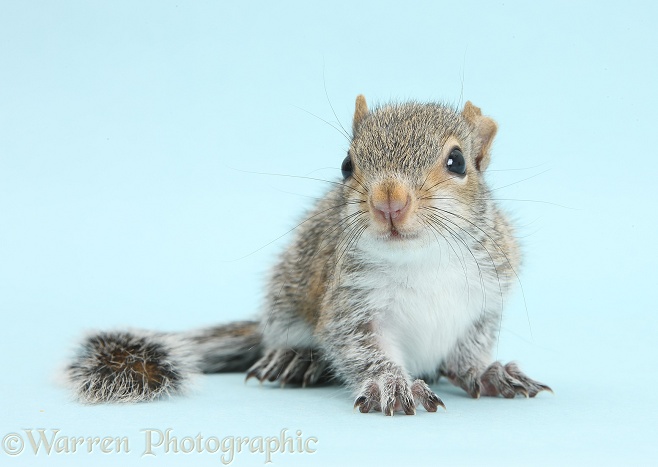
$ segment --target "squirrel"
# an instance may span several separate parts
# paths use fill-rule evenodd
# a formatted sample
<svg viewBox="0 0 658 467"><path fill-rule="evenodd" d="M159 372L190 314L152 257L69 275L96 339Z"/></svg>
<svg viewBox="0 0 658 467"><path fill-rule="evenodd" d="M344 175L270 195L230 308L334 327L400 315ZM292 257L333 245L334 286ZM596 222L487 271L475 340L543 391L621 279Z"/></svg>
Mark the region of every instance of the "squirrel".
<svg viewBox="0 0 658 467"><path fill-rule="evenodd" d="M521 254L509 220L492 199L484 177L497 124L469 101L460 110L444 104L411 102L386 104L370 110L362 94L356 98L350 147L341 167L342 178L315 204L272 269L268 279L264 306L259 319L180 333L170 333L135 330L99 332L88 336L67 368L65 377L80 401L90 403L147 401L186 391L196 374L246 370L246 379L307 386L338 380L354 391L354 409L413 415L420 404L430 413L446 406L427 384L443 376L475 399L481 396L532 397L551 388L526 376L515 363L502 364L492 358L502 316L504 301L518 277Z"/></svg>

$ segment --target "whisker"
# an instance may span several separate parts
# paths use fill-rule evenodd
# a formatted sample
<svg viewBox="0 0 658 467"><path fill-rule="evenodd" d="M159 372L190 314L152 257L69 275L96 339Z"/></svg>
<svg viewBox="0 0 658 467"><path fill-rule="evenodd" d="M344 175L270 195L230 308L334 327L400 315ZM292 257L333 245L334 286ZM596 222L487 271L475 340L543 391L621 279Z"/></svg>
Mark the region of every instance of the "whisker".
<svg viewBox="0 0 658 467"><path fill-rule="evenodd" d="M479 200L498 201L508 201L527 202L545 204L554 206L570 210L579 210L581 209L562 205L557 203L539 200L526 199L506 198L474 198Z"/></svg>
<svg viewBox="0 0 658 467"><path fill-rule="evenodd" d="M459 256L449 240L430 220L437 220L432 218L427 214L419 211L420 219L423 223L431 229L438 243L440 242L437 236L436 238L436 232L440 235L450 247L461 264L466 276L466 269L465 260L462 251L461 258ZM449 232L455 241L456 239L452 232ZM445 227L442 223L441 227ZM468 281L467 276L466 279ZM461 253L461 247L460 250Z"/></svg>
<svg viewBox="0 0 658 467"><path fill-rule="evenodd" d="M422 184L418 190L418 192L420 192L424 189L423 188L427 182L431 173L429 170Z"/></svg>
<svg viewBox="0 0 658 467"><path fill-rule="evenodd" d="M227 167L233 170L244 173L259 175L280 176L280 177L293 178L304 179L308 180L319 181L336 185L346 187L355 191L359 193L364 196L366 196L366 194L355 188L343 183L322 179L312 177L292 175L286 174L272 173L252 171L248 171L235 168L231 167Z"/></svg>
<svg viewBox="0 0 658 467"><path fill-rule="evenodd" d="M363 222L352 231L351 231L349 235L351 238L336 261L337 266L341 264L341 260L346 253L357 243L364 231L368 228L368 222ZM336 284L340 284L340 275L342 272L342 268L339 268L339 275L337 278Z"/></svg>
<svg viewBox="0 0 658 467"><path fill-rule="evenodd" d="M546 165L548 163L543 163L534 166L522 168L518 168L500 169L491 169L487 168L486 172L495 172L516 171L522 171L535 169Z"/></svg>
<svg viewBox="0 0 658 467"><path fill-rule="evenodd" d="M480 231L490 239L494 244L498 250L502 255L505 259L511 271L512 271L518 282L520 287L524 303L531 338L535 339L532 332L532 327L530 321L525 294L520 278L504 250L498 244L488 233L475 224L469 220L457 214L438 208L433 207L432 209L437 209L446 213L457 217L467 222L474 227ZM498 277L497 270L496 272Z"/></svg>
<svg viewBox="0 0 658 467"><path fill-rule="evenodd" d="M465 260L463 253L460 246L461 258L459 256L449 240L428 218L425 213L419 211L419 220L431 230L438 244L440 245L440 241L436 235L438 233L445 241L452 250L459 261L462 267L466 284L467 294L468 294L467 303L470 303L470 287ZM452 239L455 239L454 235Z"/></svg>
<svg viewBox="0 0 658 467"><path fill-rule="evenodd" d="M472 213L478 217L488 221L492 224L496 223L491 219L485 216L478 212L474 211L471 204L460 199L455 197L437 196L428 196L426 197L422 197L418 199L423 200L447 200L456 201L466 206ZM500 233L493 226L492 228L495 232Z"/></svg>
<svg viewBox="0 0 658 467"><path fill-rule="evenodd" d="M265 330L269 326L272 321L275 311L274 311L281 295L284 289L289 283L288 281L284 281L278 291L273 301L273 305L268 313L268 317L265 323L264 328ZM330 226L332 232L341 226L340 225L348 221L348 225L340 232L342 233L351 226L354 222L348 219L356 215L358 220L358 215L366 211L358 211L350 215L346 216L338 222L335 226ZM310 260L309 263L312 263L312 261L318 253L319 254L329 243L323 247L321 242L320 249L319 247ZM303 256L300 256L297 261L297 265L303 258ZM329 228L324 230L325 232L330 229Z"/></svg>
<svg viewBox="0 0 658 467"><path fill-rule="evenodd" d="M501 311L498 319L499 323L498 330L498 336L497 343L499 342L502 325L502 310L504 307L504 298L497 266L496 265L491 254L481 241L477 240L472 234L457 224L443 217L440 217L443 219L459 228L470 236L474 240L486 251L494 268L496 274L501 301ZM511 270L514 270L504 252L490 236L490 239L507 260ZM463 219L462 217L448 211L432 207L427 207L430 209L434 209L454 215ZM478 227L475 226L487 236L489 235Z"/></svg>
<svg viewBox="0 0 658 467"><path fill-rule="evenodd" d="M539 173L526 178L506 185L487 190L486 193L489 193L515 185L539 176L544 174L550 171L552 169L547 169Z"/></svg>
<svg viewBox="0 0 658 467"><path fill-rule="evenodd" d="M348 220L356 215L356 219L352 219L344 229L340 232L339 236L343 233L356 222L360 221L360 216L367 213L367 211L360 210L347 216L329 229L325 230L325 232L331 233L335 231L347 220ZM328 243L323 246L324 240L320 243L320 247L318 248L318 252L325 248L330 244ZM313 257L315 257L316 253Z"/></svg>
<svg viewBox="0 0 658 467"><path fill-rule="evenodd" d="M326 97L333 114L342 130L344 134L348 139L349 140L350 139L350 135L347 131L343 126L334 109L329 97L326 85L325 73L325 69L324 62L323 63L323 83L325 94Z"/></svg>
<svg viewBox="0 0 658 467"><path fill-rule="evenodd" d="M347 139L347 141L351 143L351 139L349 135L345 133L344 132L344 128L342 131L337 127L330 122L320 117L305 109L300 107L293 104L292 103L293 107L294 107L318 119L331 127L340 133L343 137ZM342 129L342 124L341 127Z"/></svg>
<svg viewBox="0 0 658 467"><path fill-rule="evenodd" d="M368 190L364 184L360 181L356 175L357 174L352 173L352 177L363 189L367 194ZM364 196L366 196L365 193Z"/></svg>
<svg viewBox="0 0 658 467"><path fill-rule="evenodd" d="M222 262L233 262L241 260L250 256L262 250L268 246L274 243L278 240L284 237L302 225L316 217L321 215L326 212L335 209L340 208L349 204L355 204L353 203L347 202L334 206L332 206L317 213L307 218L306 219L287 231L283 234L248 254L238 258L230 260L219 260Z"/></svg>
<svg viewBox="0 0 658 467"><path fill-rule="evenodd" d="M312 174L318 172L326 170L330 170L335 171L336 169L336 167L332 166L330 167L326 167L318 168L313 170L303 175L307 176Z"/></svg>
<svg viewBox="0 0 658 467"><path fill-rule="evenodd" d="M432 218L443 227L463 243L467 250L471 255L478 269L478 273L483 294L483 300L482 313L485 313L487 300L486 295L486 288L484 282L484 275L483 277L481 266L478 260L475 256L470 247L461 236L460 236L444 223L441 221L449 222L460 230L470 235L471 234L457 224L435 213L428 214L425 214ZM499 282L499 289L502 295L502 289ZM427 207L423 207L423 209L431 209Z"/></svg>
<svg viewBox="0 0 658 467"><path fill-rule="evenodd" d="M348 247L352 237L352 234L363 226L368 224L361 219L357 219L352 223L350 225L350 229L345 237L338 242L336 249L337 253L342 250L342 253L337 257L336 261L336 265L339 265L342 258ZM346 231L344 229L343 233Z"/></svg>
<svg viewBox="0 0 658 467"><path fill-rule="evenodd" d="M281 189L275 187L271 187L272 189L285 194L292 195L303 198L312 199L318 201L325 199L324 197L313 196L300 193ZM359 199L354 198L352 199L347 199L345 204L361 204L367 202Z"/></svg>
<svg viewBox="0 0 658 467"><path fill-rule="evenodd" d="M457 176L452 176L448 178L443 180L428 188L426 191L428 191L428 192L432 190L439 185L448 181L452 179L457 178Z"/></svg>

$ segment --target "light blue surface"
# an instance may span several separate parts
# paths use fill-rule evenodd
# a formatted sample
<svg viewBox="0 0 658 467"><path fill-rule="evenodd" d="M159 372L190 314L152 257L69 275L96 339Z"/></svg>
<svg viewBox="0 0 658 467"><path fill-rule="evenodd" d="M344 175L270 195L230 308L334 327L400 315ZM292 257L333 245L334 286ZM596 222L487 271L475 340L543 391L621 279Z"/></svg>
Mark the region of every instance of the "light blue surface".
<svg viewBox="0 0 658 467"><path fill-rule="evenodd" d="M218 453L144 455L146 429L172 429L175 437L277 436L283 428L319 439L314 454L275 454L274 465L391 465L411 461L447 465L646 465L656 460L656 334L656 244L658 63L655 58L657 10L651 2L468 2L399 4L340 2L58 2L0 2L0 344L3 356L0 378L0 437L17 431L28 443L18 457L0 452L1 465L111 465L128 460L131 465L221 465ZM489 178L519 222L526 258L521 277L527 310L519 289L508 309L497 354L501 360L517 359L528 373L556 390L532 400L472 400L445 382L434 387L449 407L446 413L388 417L352 413L350 394L337 387L302 390L243 385L241 374L200 378L195 394L158 403L129 406L81 406L53 380L83 330L128 326L180 330L252 316L258 306L263 275L289 235L250 255L294 226L311 200L326 188L324 183L248 173L254 171L335 179L348 142L320 119L337 123L327 100L348 129L355 95L364 93L370 102L409 99L460 102L471 100L500 123ZM63 436L129 436L131 454L33 454L23 429L60 429ZM232 465L262 465L263 454L240 453Z"/></svg>

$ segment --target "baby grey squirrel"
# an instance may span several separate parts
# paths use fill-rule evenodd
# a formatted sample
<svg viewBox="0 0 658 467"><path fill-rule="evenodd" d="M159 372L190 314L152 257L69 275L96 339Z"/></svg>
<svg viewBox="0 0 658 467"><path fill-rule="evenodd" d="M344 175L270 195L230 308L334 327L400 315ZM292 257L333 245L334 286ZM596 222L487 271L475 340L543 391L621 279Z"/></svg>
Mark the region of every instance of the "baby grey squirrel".
<svg viewBox="0 0 658 467"><path fill-rule="evenodd" d="M396 410L413 415L419 404L432 413L444 404L425 382L444 376L472 396L532 397L549 387L527 377L514 363L493 362L492 354L500 324L504 300L515 281L521 255L508 220L492 200L484 177L497 124L468 101L460 112L446 105L414 103L388 104L369 111L363 95L356 98L351 145L341 167L343 178L319 201L296 231L295 237L273 267L267 283L266 298L260 319L182 333L162 333L134 330L97 333L88 337L67 369L67 379L82 402L137 402L185 391L195 374L247 370L247 379L309 386L336 378L353 390L360 412L377 410L391 416Z"/></svg>

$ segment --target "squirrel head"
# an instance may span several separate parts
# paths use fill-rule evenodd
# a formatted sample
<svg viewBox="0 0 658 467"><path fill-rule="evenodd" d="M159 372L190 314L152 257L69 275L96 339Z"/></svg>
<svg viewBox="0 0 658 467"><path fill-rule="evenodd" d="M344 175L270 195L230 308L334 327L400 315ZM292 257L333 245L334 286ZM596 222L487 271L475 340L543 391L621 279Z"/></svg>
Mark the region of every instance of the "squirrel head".
<svg viewBox="0 0 658 467"><path fill-rule="evenodd" d="M428 223L444 218L444 227L450 228L451 223L459 223L460 216L473 221L474 207L479 204L485 189L483 174L489 164L491 146L498 127L493 119L483 115L479 108L468 101L461 111L442 104L423 104L415 102L386 105L369 110L364 96L359 95L356 100L353 124L353 138L342 168L346 186L345 196L358 199L362 209L367 206L372 235L381 240L408 240L428 235Z"/></svg>

